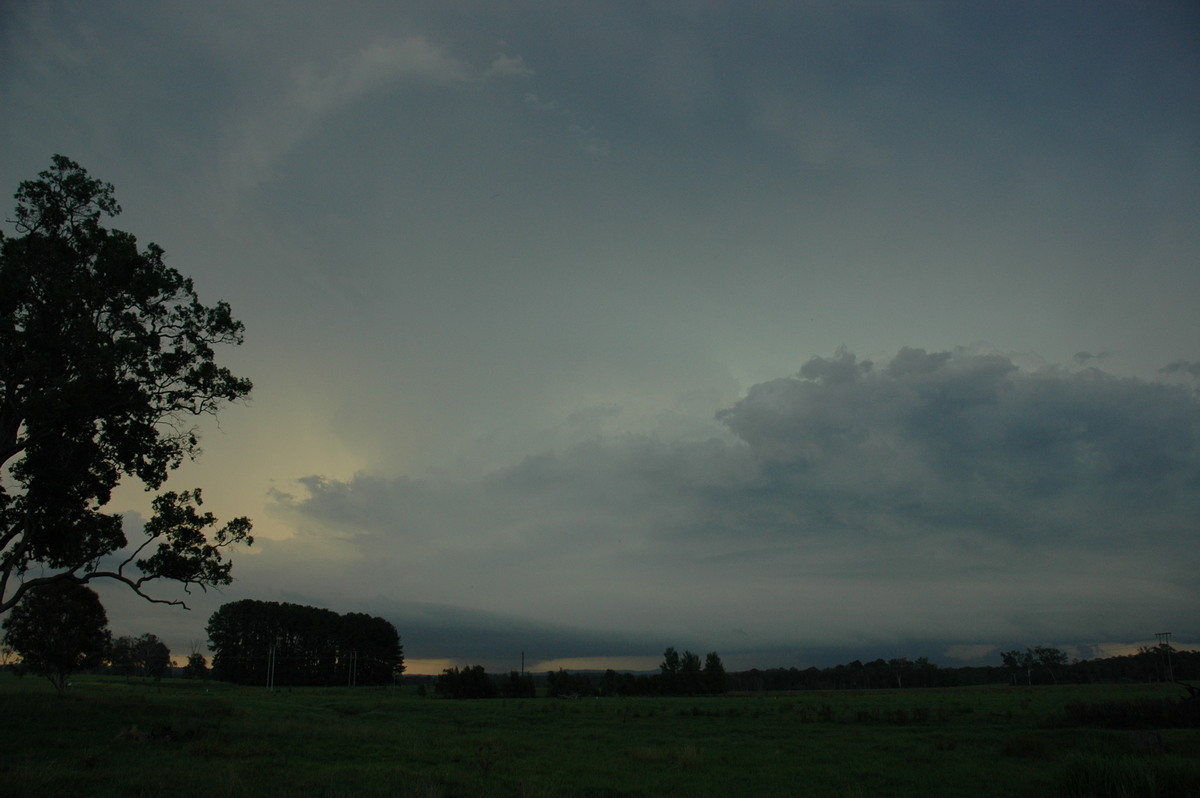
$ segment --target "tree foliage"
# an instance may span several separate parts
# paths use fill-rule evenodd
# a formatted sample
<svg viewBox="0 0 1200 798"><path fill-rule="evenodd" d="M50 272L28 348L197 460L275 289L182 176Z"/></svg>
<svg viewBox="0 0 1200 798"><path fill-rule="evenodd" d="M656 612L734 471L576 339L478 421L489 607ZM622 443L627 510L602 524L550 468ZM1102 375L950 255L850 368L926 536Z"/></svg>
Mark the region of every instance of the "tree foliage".
<svg viewBox="0 0 1200 798"><path fill-rule="evenodd" d="M455 667L444 669L437 682L436 690L446 698L465 699L495 698L500 696L500 688L482 666L476 665L461 668Z"/></svg>
<svg viewBox="0 0 1200 798"><path fill-rule="evenodd" d="M674 647L668 647L664 652L664 658L660 666L660 671L653 682L655 692L668 695L675 694L694 695L704 693L721 693L727 690L725 672L720 657L715 651L707 653L703 666L699 655L686 649L681 656Z"/></svg>
<svg viewBox="0 0 1200 798"><path fill-rule="evenodd" d="M239 517L209 535L217 519L199 511L199 490L159 495L142 541L116 565L104 567L105 558L128 547L120 515L103 511L120 479L134 477L152 491L160 488L174 468L200 453L194 420L250 393L251 383L215 363L215 347L241 344L244 330L224 301L208 307L200 302L191 280L163 263L163 250L152 243L140 251L133 235L101 226L101 217L120 213L111 185L91 178L77 163L57 154L50 169L18 187L14 225L20 237L0 237L0 488L0 612L16 604L28 590L56 580L110 578L124 582L145 598L144 585L161 578L203 588L230 583L230 566L220 551L238 542L251 543L249 520Z"/></svg>
<svg viewBox="0 0 1200 798"><path fill-rule="evenodd" d="M508 698L536 698L537 692L533 675L527 672L522 673L515 671L510 671L507 677L500 681L499 688L501 697Z"/></svg>
<svg viewBox="0 0 1200 798"><path fill-rule="evenodd" d="M1034 672L1038 669L1044 670L1050 677L1052 682L1057 683L1059 670L1068 664L1069 658L1066 653L1056 648L1039 645L1022 651L1018 650L1004 651L1000 654L1004 666L1011 673L1013 683L1017 682L1018 676L1023 674L1027 685L1032 685Z"/></svg>
<svg viewBox="0 0 1200 798"><path fill-rule="evenodd" d="M115 673L122 675L148 677L159 679L166 675L171 665L170 650L156 635L147 633L138 637L122 636L113 640L108 652L107 658Z"/></svg>
<svg viewBox="0 0 1200 798"><path fill-rule="evenodd" d="M727 677L722 661L716 651L707 653L703 673L704 692L714 694L719 694L727 691Z"/></svg>
<svg viewBox="0 0 1200 798"><path fill-rule="evenodd" d="M207 678L208 672L207 661L203 654L197 650L193 650L188 656L186 665L184 669L184 674L187 678L194 679L198 679Z"/></svg>
<svg viewBox="0 0 1200 798"><path fill-rule="evenodd" d="M107 617L97 594L77 580L70 579L44 584L26 592L4 621L5 643L21 656L23 669L48 678L61 693L71 675L79 670L97 665L108 646L110 637L107 627Z"/></svg>
<svg viewBox="0 0 1200 798"><path fill-rule="evenodd" d="M276 685L356 685L389 684L404 670L403 652L398 631L385 619L360 613L337 614L331 610L287 603L244 600L222 605L210 618L207 629L213 654L212 671L215 678L241 684L266 684L269 678Z"/></svg>

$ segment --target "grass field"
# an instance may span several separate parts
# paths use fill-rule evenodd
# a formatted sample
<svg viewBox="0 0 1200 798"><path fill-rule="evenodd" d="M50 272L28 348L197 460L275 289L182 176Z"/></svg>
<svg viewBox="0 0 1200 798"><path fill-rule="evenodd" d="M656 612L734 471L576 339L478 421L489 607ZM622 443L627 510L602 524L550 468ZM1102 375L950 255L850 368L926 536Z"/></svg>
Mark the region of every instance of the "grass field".
<svg viewBox="0 0 1200 798"><path fill-rule="evenodd" d="M1165 752L1135 752L1128 731L1068 727L1061 710L1069 702L1182 695L1178 687L1167 685L964 688L682 698L633 698L454 701L419 697L408 688L263 690L184 680L141 682L112 677L80 677L66 697L59 697L45 681L0 674L0 712L7 728L0 758L0 791L9 798L59 796L290 796L530 796L1085 796L1200 796L1200 729L1162 729Z"/></svg>

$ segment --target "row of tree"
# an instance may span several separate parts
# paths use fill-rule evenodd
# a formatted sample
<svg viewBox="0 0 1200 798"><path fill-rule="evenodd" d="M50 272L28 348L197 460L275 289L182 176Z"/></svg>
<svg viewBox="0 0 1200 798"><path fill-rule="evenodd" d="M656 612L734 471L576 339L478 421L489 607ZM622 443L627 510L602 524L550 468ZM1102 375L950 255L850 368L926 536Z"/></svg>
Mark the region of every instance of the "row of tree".
<svg viewBox="0 0 1200 798"><path fill-rule="evenodd" d="M542 681L550 697L719 694L728 690L727 675L717 652L709 652L702 667L699 656L690 651L680 654L673 648L667 648L658 674L636 674L608 669L599 677L590 673L560 670L546 672ZM537 683L533 674L513 672L503 675L488 674L481 665L447 668L437 677L435 690L446 698L467 699L504 697L511 698L531 698L537 695Z"/></svg>
<svg viewBox="0 0 1200 798"><path fill-rule="evenodd" d="M947 667L934 664L924 657L911 660L907 658L879 659L867 662L855 661L830 667L756 669L728 674L729 689L736 691L763 691L974 686L994 684L1033 685L1200 680L1200 652L1178 650L1165 646L1145 647L1134 654L1072 661L1062 650L1041 646L1027 649L1002 652L1002 665Z"/></svg>
<svg viewBox="0 0 1200 798"><path fill-rule="evenodd" d="M359 613L339 614L331 610L288 603L270 602L247 599L222 605L210 618L207 626L214 678L241 684L261 684L285 686L318 685L368 685L391 684L405 668L399 633L388 620Z"/></svg>
<svg viewBox="0 0 1200 798"><path fill-rule="evenodd" d="M857 661L828 668L750 670L727 675L717 652L709 652L702 666L698 655L666 648L658 674L550 672L541 680L550 696L617 695L692 695L742 691L940 687L999 683L1032 684L1200 679L1200 651L1178 651L1164 644L1131 655L1070 662L1061 649L1043 646L1001 652L1002 666L939 667L925 658ZM208 629L215 653L214 676L237 683L289 685L390 684L404 669L399 635L388 621L358 613L339 615L329 610L292 604L246 600L224 605L210 618ZM4 621L4 645L21 655L21 670L45 675L62 691L72 673L106 666L114 674L161 678L172 664L168 647L154 634L111 638L104 610L96 593L77 580L59 580L26 593ZM437 692L449 698L532 697L537 693L533 674L488 675L481 666L446 669L437 681ZM191 677L206 675L206 663L199 651L193 651L184 672Z"/></svg>
<svg viewBox="0 0 1200 798"><path fill-rule="evenodd" d="M636 674L609 669L599 676L586 673L573 673L561 670L545 674L548 694L552 696L580 696L589 695L612 696L657 695L713 695L725 693L729 688L728 678L719 654L714 651L707 654L702 666L700 656L686 649L681 655L673 646L665 649L658 674Z"/></svg>
<svg viewBox="0 0 1200 798"><path fill-rule="evenodd" d="M549 696L569 697L586 696L681 695L717 694L728 691L749 692L850 689L897 689L1009 684L1026 686L1074 683L1188 681L1200 680L1200 653L1162 645L1140 649L1136 654L1072 661L1063 650L1044 646L1001 652L1002 665L941 667L924 657L852 662L829 667L755 669L726 673L714 651L700 668L698 656L667 649L657 674L638 674L611 670L596 672L558 670L532 676L526 673L520 677L529 685L525 694L532 696L540 685ZM523 695L512 688L519 674L488 675L481 666L449 669L436 679L438 693L453 698L516 697Z"/></svg>
<svg viewBox="0 0 1200 798"><path fill-rule="evenodd" d="M716 651L708 654L703 665L695 653L667 648L657 674L550 671L537 679L529 673L487 674L481 666L447 669L437 678L436 691L449 698L534 697L539 682L550 696L681 695L718 694L728 690L755 691L937 687L1006 683L1027 684L1187 680L1200 679L1200 652L1180 651L1163 644L1130 655L1069 662L1063 650L1043 646L1001 652L1002 666L938 667L926 658L859 661L827 668L753 670L727 674ZM338 615L332 611L298 605L248 600L225 605L210 619L209 631L216 652L215 677L239 683L288 685L389 684L404 668L398 632L388 621L359 614ZM104 610L96 593L78 581L60 580L26 593L4 621L4 644L21 656L20 670L45 675L62 691L73 672L104 667L114 674L160 678L171 666L170 650L155 634L111 638ZM194 650L183 673L191 678L206 675L205 657Z"/></svg>
<svg viewBox="0 0 1200 798"><path fill-rule="evenodd" d="M59 580L27 592L9 613L3 624L5 646L22 657L16 672L45 675L61 693L71 675L80 671L106 667L111 674L161 679L171 668L171 653L166 644L153 634L112 638L105 611L96 592L75 580ZM193 650L184 673L192 677L205 675L206 663L202 654Z"/></svg>
<svg viewBox="0 0 1200 798"><path fill-rule="evenodd" d="M447 668L438 676L435 689L438 693L447 698L460 699L511 698L532 698L536 696L536 686L532 674L512 671L502 676L488 674L482 666L476 665L462 668L455 667Z"/></svg>
<svg viewBox="0 0 1200 798"><path fill-rule="evenodd" d="M1045 673L1053 683L1057 683L1059 670L1069 662L1069 656L1059 649L1040 645L1033 648L1027 648L1023 651L1015 650L1001 652L1001 657L1004 667L1010 671L1014 684L1023 673L1025 685L1032 685L1034 671L1039 670Z"/></svg>

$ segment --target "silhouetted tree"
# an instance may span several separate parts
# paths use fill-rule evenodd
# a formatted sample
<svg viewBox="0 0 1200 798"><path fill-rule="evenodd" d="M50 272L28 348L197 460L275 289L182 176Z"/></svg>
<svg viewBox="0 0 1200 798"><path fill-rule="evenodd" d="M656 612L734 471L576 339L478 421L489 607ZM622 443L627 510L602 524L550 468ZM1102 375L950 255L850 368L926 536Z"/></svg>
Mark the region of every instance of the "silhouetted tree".
<svg viewBox="0 0 1200 798"><path fill-rule="evenodd" d="M707 653L703 673L704 691L716 694L727 692L727 676L721 660L716 651Z"/></svg>
<svg viewBox="0 0 1200 798"><path fill-rule="evenodd" d="M166 674L170 666L170 650L155 634L145 634L139 637L123 636L112 641L107 657L115 672L121 675L150 677L158 679Z"/></svg>
<svg viewBox="0 0 1200 798"><path fill-rule="evenodd" d="M330 610L287 603L243 600L222 605L210 618L207 629L213 654L212 668L215 678L236 683L264 683L270 676L278 685L352 685L391 684L405 667L399 633L389 621L360 613L338 614Z"/></svg>
<svg viewBox="0 0 1200 798"><path fill-rule="evenodd" d="M0 613L16 605L27 592L56 581L85 582L101 577L120 581L148 600L184 604L150 597L144 587L156 579L202 587L230 584L230 566L221 551L235 543L252 543L249 520L239 517L209 535L217 519L199 511L200 491L160 494L144 528L145 538L111 568L109 556L127 547L121 516L103 511L120 479L129 476L156 490L183 461L199 454L198 438L189 418L215 414L221 404L247 396L252 385L214 362L215 346L242 343L243 328L224 303L201 305L191 281L163 263L163 250L152 243L140 252L134 235L101 227L100 218L120 213L111 185L91 178L78 164L58 154L37 180L22 182L16 194L15 227L22 236L0 240L0 469L19 489L0 488Z"/></svg>
<svg viewBox="0 0 1200 798"><path fill-rule="evenodd" d="M1068 655L1060 649L1038 645L1032 650L1031 654L1037 665L1047 671L1050 675L1053 683L1057 684L1057 671L1068 663Z"/></svg>
<svg viewBox="0 0 1200 798"><path fill-rule="evenodd" d="M674 675L679 673L681 669L681 663L679 653L672 647L668 647L664 652L664 658L660 666L660 670L663 675Z"/></svg>
<svg viewBox="0 0 1200 798"><path fill-rule="evenodd" d="M549 697L576 697L595 694L596 690L587 674L572 673L560 668L557 672L549 670L546 674L546 680Z"/></svg>
<svg viewBox="0 0 1200 798"><path fill-rule="evenodd" d="M461 669L454 667L445 669L438 679L436 690L447 698L460 699L481 699L498 697L500 692L498 687L482 666L467 666Z"/></svg>
<svg viewBox="0 0 1200 798"><path fill-rule="evenodd" d="M516 671L510 671L507 678L501 685L501 696L507 698L536 698L536 688L532 674L528 673L523 674Z"/></svg>
<svg viewBox="0 0 1200 798"><path fill-rule="evenodd" d="M194 648L187 658L187 662L184 670L184 674L187 678L196 679L207 678L208 672L207 661L203 654L198 650Z"/></svg>
<svg viewBox="0 0 1200 798"><path fill-rule="evenodd" d="M678 692L691 695L702 692L701 663L699 656L690 650L686 650L681 658L677 688Z"/></svg>
<svg viewBox="0 0 1200 798"><path fill-rule="evenodd" d="M1019 673L1024 672L1027 685L1032 685L1032 673L1035 662L1033 653L1029 648L1024 651L1013 650L1001 652L1001 658L1004 666L1011 672L1014 684Z"/></svg>
<svg viewBox="0 0 1200 798"><path fill-rule="evenodd" d="M98 665L109 643L106 614L96 593L77 580L61 580L41 585L25 593L3 622L6 644L22 656L21 668L47 677L60 693L64 690L71 675L79 670Z"/></svg>
<svg viewBox="0 0 1200 798"><path fill-rule="evenodd" d="M902 688L904 679L911 668L911 664L907 658L893 658L887 663L897 688Z"/></svg>

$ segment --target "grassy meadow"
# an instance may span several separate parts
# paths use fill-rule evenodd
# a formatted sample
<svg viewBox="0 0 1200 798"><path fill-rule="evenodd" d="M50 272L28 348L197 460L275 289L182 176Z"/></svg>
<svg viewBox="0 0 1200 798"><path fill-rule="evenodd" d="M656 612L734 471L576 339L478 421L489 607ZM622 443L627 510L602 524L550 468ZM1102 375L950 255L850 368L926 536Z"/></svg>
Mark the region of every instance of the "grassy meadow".
<svg viewBox="0 0 1200 798"><path fill-rule="evenodd" d="M79 677L63 698L44 680L1 673L0 710L7 731L0 755L0 791L9 798L62 795L199 797L256 796L529 796L1097 796L1200 796L1200 729L1161 729L1163 752L1134 751L1129 731L1070 727L1063 712L1066 703L1182 696L1173 685L1018 687L851 691L685 698L628 698L459 701L418 697L414 688L266 689L182 680L140 681L114 677Z"/></svg>

